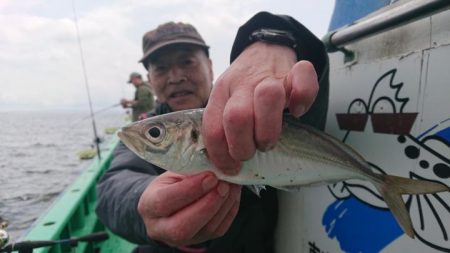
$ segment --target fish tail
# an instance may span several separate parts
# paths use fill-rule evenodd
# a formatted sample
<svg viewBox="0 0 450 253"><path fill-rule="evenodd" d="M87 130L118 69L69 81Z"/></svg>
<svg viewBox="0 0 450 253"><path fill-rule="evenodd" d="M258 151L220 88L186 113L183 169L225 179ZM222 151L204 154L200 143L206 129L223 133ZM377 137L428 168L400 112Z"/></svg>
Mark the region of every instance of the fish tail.
<svg viewBox="0 0 450 253"><path fill-rule="evenodd" d="M379 175L381 180L376 180L375 185L383 197L384 200L403 230L409 237L414 238L414 231L409 213L401 196L403 194L420 194L450 191L449 187L440 183L422 180L417 180L395 176L389 175Z"/></svg>

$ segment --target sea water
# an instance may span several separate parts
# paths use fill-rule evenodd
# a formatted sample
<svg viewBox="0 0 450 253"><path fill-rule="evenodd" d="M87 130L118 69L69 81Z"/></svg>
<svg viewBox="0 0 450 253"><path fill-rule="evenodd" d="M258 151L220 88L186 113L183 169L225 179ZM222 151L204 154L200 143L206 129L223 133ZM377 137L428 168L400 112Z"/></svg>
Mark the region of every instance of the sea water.
<svg viewBox="0 0 450 253"><path fill-rule="evenodd" d="M80 160L77 153L82 150L90 148L94 143L94 136L92 128L92 123L87 112L38 111L34 112L16 111L12 112L0 112L0 217L9 221L8 231L13 241L17 241L37 218L46 211L57 196L86 168L90 165L90 160ZM125 124L126 115L120 111L106 112L96 116L97 131L105 144L112 137L104 132L105 128L119 127Z"/></svg>

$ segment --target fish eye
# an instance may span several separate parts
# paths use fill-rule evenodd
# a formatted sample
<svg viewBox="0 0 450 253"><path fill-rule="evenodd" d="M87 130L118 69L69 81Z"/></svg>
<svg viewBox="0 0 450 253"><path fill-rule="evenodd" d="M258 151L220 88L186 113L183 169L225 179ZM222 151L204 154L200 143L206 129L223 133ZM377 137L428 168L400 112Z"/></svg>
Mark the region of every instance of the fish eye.
<svg viewBox="0 0 450 253"><path fill-rule="evenodd" d="M165 131L164 127L159 125L152 125L154 126L150 126L147 132L147 136L151 142L155 143L159 143L160 142L164 139Z"/></svg>
<svg viewBox="0 0 450 253"><path fill-rule="evenodd" d="M161 132L159 128L157 127L153 127L149 129L149 135L154 138L158 138L160 136Z"/></svg>

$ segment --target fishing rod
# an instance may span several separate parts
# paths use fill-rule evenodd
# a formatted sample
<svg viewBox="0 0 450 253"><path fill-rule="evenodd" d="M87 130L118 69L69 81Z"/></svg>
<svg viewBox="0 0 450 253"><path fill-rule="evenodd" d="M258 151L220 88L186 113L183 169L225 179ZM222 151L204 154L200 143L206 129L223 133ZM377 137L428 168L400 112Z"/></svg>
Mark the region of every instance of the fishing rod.
<svg viewBox="0 0 450 253"><path fill-rule="evenodd" d="M81 63L83 71L84 79L88 98L90 113L95 141L98 159L101 160L100 147L100 139L98 136L97 131L92 103L92 102L89 85L87 75L86 66L85 66L83 50L81 42L81 38L78 25L78 20L75 5L74 0L72 0L72 5L74 16L74 18L78 44L80 53Z"/></svg>
<svg viewBox="0 0 450 253"><path fill-rule="evenodd" d="M20 253L32 253L33 249L52 246L57 245L61 245L68 246L72 248L77 246L79 242L88 242L86 243L98 242L106 240L110 237L106 232L97 232L84 236L71 238L58 240L46 240L38 241L40 240L32 241L24 241L16 243L7 244L4 248L0 248L0 252L7 252L9 253L13 251L17 251Z"/></svg>

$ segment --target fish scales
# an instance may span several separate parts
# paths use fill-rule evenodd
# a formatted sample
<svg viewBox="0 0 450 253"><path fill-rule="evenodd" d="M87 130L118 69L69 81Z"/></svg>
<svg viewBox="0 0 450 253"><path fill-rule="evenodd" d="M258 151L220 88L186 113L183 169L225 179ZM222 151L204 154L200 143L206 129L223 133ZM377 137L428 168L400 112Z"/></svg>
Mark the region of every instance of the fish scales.
<svg viewBox="0 0 450 253"><path fill-rule="evenodd" d="M203 109L194 109L157 116L128 125L119 132L119 137L127 147L143 159L162 168L176 173L188 175L209 171L214 172L219 179L233 183L244 185L267 185L284 190L298 189L299 186L321 183L331 183L348 179L364 179L370 181L378 190L402 228L408 236L414 237L414 231L410 217L402 198L401 194L418 194L450 191L449 187L443 184L422 180L416 180L389 175L375 174L363 157L349 146L335 138L309 126L303 125L292 126L285 120L280 138L274 149L266 152L257 151L253 158L243 162L239 173L235 175L225 175L208 160L201 133Z"/></svg>

